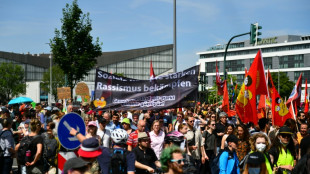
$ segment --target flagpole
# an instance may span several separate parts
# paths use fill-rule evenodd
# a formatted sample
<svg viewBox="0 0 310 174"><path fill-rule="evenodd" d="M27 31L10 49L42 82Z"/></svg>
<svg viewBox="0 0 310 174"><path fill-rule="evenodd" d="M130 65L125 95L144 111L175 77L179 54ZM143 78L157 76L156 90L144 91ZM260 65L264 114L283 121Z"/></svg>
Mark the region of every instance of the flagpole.
<svg viewBox="0 0 310 174"><path fill-rule="evenodd" d="M197 94L196 97L195 104L194 113L196 113L197 105ZM199 67L198 80L198 84L199 86L200 74L200 65L199 63ZM199 93L198 94L199 96Z"/></svg>
<svg viewBox="0 0 310 174"><path fill-rule="evenodd" d="M298 126L295 113L295 109L293 104L291 100L291 102L293 113L294 119L296 124L297 132L299 132ZM293 131L293 130L292 129L292 131Z"/></svg>

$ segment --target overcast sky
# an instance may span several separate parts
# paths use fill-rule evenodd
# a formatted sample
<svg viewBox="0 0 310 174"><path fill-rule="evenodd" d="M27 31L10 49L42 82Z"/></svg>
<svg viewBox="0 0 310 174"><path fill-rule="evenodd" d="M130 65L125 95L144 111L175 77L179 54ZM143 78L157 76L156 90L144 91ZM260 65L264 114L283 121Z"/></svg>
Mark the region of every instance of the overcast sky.
<svg viewBox="0 0 310 174"><path fill-rule="evenodd" d="M290 34L295 35L310 35L310 26L309 22L310 12L310 0L261 0L257 1L243 0L177 0L177 55L178 71L183 70L191 66L195 65L198 60L197 52L205 51L208 48L217 44L225 44L234 35L249 32L250 24L257 22L263 27L262 32L262 37L266 37ZM89 12L93 27L92 36L97 37L103 43L102 48L103 52L124 50L169 44L173 44L173 0L79 0L78 3L84 13ZM0 0L0 51L20 53L49 53L50 49L47 44L54 36L54 30L61 27L62 10L67 2L71 4L72 1L66 0ZM247 40L250 36L244 36L236 40Z"/></svg>

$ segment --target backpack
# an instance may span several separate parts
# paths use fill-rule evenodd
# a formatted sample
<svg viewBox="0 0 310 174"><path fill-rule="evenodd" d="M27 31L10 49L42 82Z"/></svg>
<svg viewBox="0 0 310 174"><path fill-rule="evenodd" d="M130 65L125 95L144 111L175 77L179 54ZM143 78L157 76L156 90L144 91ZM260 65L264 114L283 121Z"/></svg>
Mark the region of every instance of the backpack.
<svg viewBox="0 0 310 174"><path fill-rule="evenodd" d="M2 145L6 146L2 143L0 145L0 157L4 157L5 149L7 148L3 147L5 148L2 148ZM1 137L4 132L9 131L7 130L3 131L2 131L0 135L0 138L3 138Z"/></svg>
<svg viewBox="0 0 310 174"><path fill-rule="evenodd" d="M214 158L211 164L211 173L215 173L213 174L217 173L220 173L219 164L219 159L221 155L225 150L220 150L220 151L216 157Z"/></svg>
<svg viewBox="0 0 310 174"><path fill-rule="evenodd" d="M17 160L19 164L24 165L25 165L26 161L26 151L29 150L29 147L31 143L38 135L37 135L33 137L27 136L26 136L21 140L20 145L18 149L17 156ZM32 153L34 153L33 151Z"/></svg>
<svg viewBox="0 0 310 174"><path fill-rule="evenodd" d="M47 134L44 134L44 141L43 156L44 158L50 165L55 166L56 166L57 153L59 146L59 144L56 138L50 139Z"/></svg>
<svg viewBox="0 0 310 174"><path fill-rule="evenodd" d="M127 152L126 150L112 149L111 150L111 158L109 172L111 174L127 174L127 164L126 160Z"/></svg>
<svg viewBox="0 0 310 174"><path fill-rule="evenodd" d="M197 170L195 165L195 161L193 157L185 153L183 156L185 160L183 167L183 173L191 174L196 173Z"/></svg>

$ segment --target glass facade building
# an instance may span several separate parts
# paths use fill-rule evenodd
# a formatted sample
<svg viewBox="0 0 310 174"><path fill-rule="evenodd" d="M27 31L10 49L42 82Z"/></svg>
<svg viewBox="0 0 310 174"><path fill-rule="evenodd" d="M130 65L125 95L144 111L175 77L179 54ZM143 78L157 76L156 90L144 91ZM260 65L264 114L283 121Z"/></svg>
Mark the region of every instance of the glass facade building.
<svg viewBox="0 0 310 174"><path fill-rule="evenodd" d="M108 52L103 52L101 56L96 58L97 62L96 66L90 71L88 76L84 77L81 81L83 81L88 85L90 90L94 90L96 68L109 72L122 74L126 77L143 80L146 80L150 78L150 62L152 61L154 72L156 76L163 74L173 73L173 44L168 44L170 45L165 45L135 49L122 51ZM25 82L30 82L41 81L43 77L44 72L47 72L50 66L50 54L22 54L12 53L0 51L0 63L4 62L11 63L19 65L24 69L25 73ZM46 99L47 94L42 92L40 89L32 89L40 92L41 100L42 98Z"/></svg>
<svg viewBox="0 0 310 174"><path fill-rule="evenodd" d="M300 74L303 73L303 79L310 79L310 36L285 35L283 36L277 36L268 38L264 38L255 46L250 45L249 40L230 44L226 58L226 68L228 73L237 77L237 83L242 85L245 72L245 68L249 69L258 50L261 49L264 63L265 71L270 70L270 72L286 72L290 80L296 82ZM224 54L226 45L217 45L210 48L206 51L198 52L199 60L196 64L201 64L201 71L206 73L206 82L208 87L212 87L215 80L215 63L217 60L220 74L223 75Z"/></svg>

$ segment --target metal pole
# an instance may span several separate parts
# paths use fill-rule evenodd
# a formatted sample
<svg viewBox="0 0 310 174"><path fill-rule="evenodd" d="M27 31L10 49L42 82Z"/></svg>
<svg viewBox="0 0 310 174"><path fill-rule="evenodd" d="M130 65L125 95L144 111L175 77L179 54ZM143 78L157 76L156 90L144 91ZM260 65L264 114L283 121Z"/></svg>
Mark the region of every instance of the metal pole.
<svg viewBox="0 0 310 174"><path fill-rule="evenodd" d="M49 94L50 92L49 101L49 106L52 106L52 54L49 56L50 60L50 91Z"/></svg>
<svg viewBox="0 0 310 174"><path fill-rule="evenodd" d="M234 38L249 34L251 33L249 32L247 33L245 33L234 36L230 39L226 46L224 54L224 67L223 71L224 75L224 79L225 81L227 76L226 71L226 56L228 48L230 43Z"/></svg>
<svg viewBox="0 0 310 174"><path fill-rule="evenodd" d="M177 72L177 67L176 52L176 0L174 0L174 18L173 33L173 72Z"/></svg>
<svg viewBox="0 0 310 174"><path fill-rule="evenodd" d="M278 66L278 92L280 96L280 72L279 74L280 69L279 71L280 68ZM279 64L280 66L279 56L278 57L277 55Z"/></svg>

